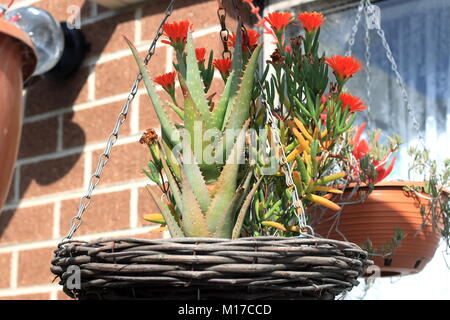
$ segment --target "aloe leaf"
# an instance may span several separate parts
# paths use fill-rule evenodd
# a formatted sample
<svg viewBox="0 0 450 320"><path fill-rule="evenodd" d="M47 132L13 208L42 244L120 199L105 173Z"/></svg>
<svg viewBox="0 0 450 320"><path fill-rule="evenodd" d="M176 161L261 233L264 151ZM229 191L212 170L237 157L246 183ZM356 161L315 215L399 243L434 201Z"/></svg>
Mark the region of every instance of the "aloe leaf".
<svg viewBox="0 0 450 320"><path fill-rule="evenodd" d="M164 157L161 157L161 161L167 178L169 183L170 189L172 193L175 200L175 202L181 212L183 211L182 202L182 195L177 182L176 181Z"/></svg>
<svg viewBox="0 0 450 320"><path fill-rule="evenodd" d="M229 223L234 224L236 212L237 212L245 198L244 195L248 193L249 186L253 176L253 170L249 169L245 176L244 181L240 187L238 188L228 206L219 223L220 226L222 226ZM227 238L231 238L230 234ZM231 221L230 219L231 216ZM216 236L218 235L213 235Z"/></svg>
<svg viewBox="0 0 450 320"><path fill-rule="evenodd" d="M223 169L216 183L212 196L211 203L206 214L207 221L210 232L214 233L218 237L229 237L233 226L233 217L232 213L226 211L236 191L239 166L239 159L243 154L245 142L245 134L250 121L247 120L238 137ZM225 221L225 224L221 225L220 221Z"/></svg>
<svg viewBox="0 0 450 320"><path fill-rule="evenodd" d="M229 75L218 105L214 109L211 114L211 119L212 127L222 130L225 122L225 116L232 92L233 85L236 80L236 76L233 70Z"/></svg>
<svg viewBox="0 0 450 320"><path fill-rule="evenodd" d="M163 139L162 142L162 147L160 144L160 149L164 151L165 159L172 172L175 176L178 181L181 181L181 167L177 159L173 153L171 149Z"/></svg>
<svg viewBox="0 0 450 320"><path fill-rule="evenodd" d="M233 117L229 117L228 123L226 125L226 129L230 129L231 131L240 129L248 118L250 113L252 94L256 68L257 68L258 58L262 47L260 44L254 51L247 66L246 66L238 94L234 102L232 112ZM234 139L221 139L217 146L216 159L216 163L223 163L224 154L227 159L227 150L230 150L234 142Z"/></svg>
<svg viewBox="0 0 450 320"><path fill-rule="evenodd" d="M209 120L210 113L209 108L204 90L204 85L200 75L200 71L198 67L198 64L196 56L191 32L189 31L187 39L187 69L186 80L187 86L196 106L199 110L205 120Z"/></svg>
<svg viewBox="0 0 450 320"><path fill-rule="evenodd" d="M177 238L185 237L185 236L182 230L175 219L167 205L156 196L155 196L153 192L150 188L150 186L147 186L146 188L150 195L153 199L157 205L161 212L164 218L166 224L172 237Z"/></svg>
<svg viewBox="0 0 450 320"><path fill-rule="evenodd" d="M247 212L250 205L252 199L260 184L263 178L259 178L251 190L248 194L240 210L234 227L232 233L232 239L235 239L239 237L241 232L245 216Z"/></svg>
<svg viewBox="0 0 450 320"><path fill-rule="evenodd" d="M148 94L152 102L155 111L161 124L162 134L172 145L176 145L180 142L176 133L177 129L173 123L170 119L159 98L156 92L153 82L150 77L138 54L137 49L133 45L128 39L124 37L130 48L141 73Z"/></svg>
<svg viewBox="0 0 450 320"><path fill-rule="evenodd" d="M178 115L181 120L185 119L184 118L184 111L172 102L168 101L167 102L168 106Z"/></svg>
<svg viewBox="0 0 450 320"><path fill-rule="evenodd" d="M233 54L232 67L232 72L234 76L231 78L230 85L230 95L227 103L226 108L222 122L222 127L219 129L224 130L229 118L232 111L242 76L243 65L242 44L242 25L238 24L236 35L236 41L234 50ZM229 78L229 80L231 76L231 72Z"/></svg>
<svg viewBox="0 0 450 320"><path fill-rule="evenodd" d="M183 141L183 159L182 170L187 178L182 180L182 185L189 184L202 211L206 212L210 204L211 200L210 195L203 176L199 166L196 161L195 157L193 154L187 141Z"/></svg>
<svg viewBox="0 0 450 320"><path fill-rule="evenodd" d="M209 142L203 140L205 131L209 129L207 126L208 121L204 121L201 114L195 106L195 103L185 82L180 75L180 85L182 89L184 98L184 122L187 132L189 133L190 147L193 152L195 157L198 161L199 166L205 178L209 180L216 180L220 173L217 167L214 163L206 163L203 160L203 153Z"/></svg>
<svg viewBox="0 0 450 320"><path fill-rule="evenodd" d="M182 172L183 185L182 183L182 202L183 200L182 223L183 229L187 237L210 237L211 235L208 228L205 217L194 195L193 190L189 184L183 182L187 180L185 169Z"/></svg>

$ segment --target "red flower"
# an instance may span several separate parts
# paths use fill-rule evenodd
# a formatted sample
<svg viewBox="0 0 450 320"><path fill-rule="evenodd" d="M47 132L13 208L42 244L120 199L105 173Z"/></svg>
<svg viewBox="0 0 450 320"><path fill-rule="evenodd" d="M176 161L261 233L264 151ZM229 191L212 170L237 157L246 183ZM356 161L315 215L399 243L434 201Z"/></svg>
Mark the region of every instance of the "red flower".
<svg viewBox="0 0 450 320"><path fill-rule="evenodd" d="M164 89L168 91L174 88L175 84L176 74L176 72L174 71L162 75L155 78L154 80L157 84L161 85Z"/></svg>
<svg viewBox="0 0 450 320"><path fill-rule="evenodd" d="M305 12L298 15L298 19L303 25L303 26L307 32L315 31L320 27L321 27L323 23L326 18L320 13L314 12Z"/></svg>
<svg viewBox="0 0 450 320"><path fill-rule="evenodd" d="M164 35L167 36L170 41L164 40L162 40L162 42L173 46L180 45L184 45L186 41L188 32L192 27L191 23L189 21L185 20L186 21L182 21L170 23L165 22L164 27Z"/></svg>
<svg viewBox="0 0 450 320"><path fill-rule="evenodd" d="M371 150L368 145L367 141L365 139L361 139L361 136L366 124L367 123L363 122L356 132L352 143L353 143L354 148L352 153L357 160L359 160L369 154ZM392 154L391 150L382 160L373 160L372 163L377 174L377 176L374 182L377 183L381 181L389 175L392 171L397 158L395 156L387 168L384 167L388 161ZM358 164L354 169L355 174L362 171Z"/></svg>
<svg viewBox="0 0 450 320"><path fill-rule="evenodd" d="M256 45L260 35L258 32L252 29L247 29L247 33L248 47L251 49ZM236 35L237 34L233 33L231 35L230 33L228 45L232 47L235 47L236 41ZM248 50L247 47L244 42L244 34L242 37L242 47L244 53Z"/></svg>
<svg viewBox="0 0 450 320"><path fill-rule="evenodd" d="M289 12L276 12L272 13L269 13L268 16L263 19L270 24L273 29L277 32L277 31L284 30L287 26L288 24L294 20L291 13Z"/></svg>
<svg viewBox="0 0 450 320"><path fill-rule="evenodd" d="M365 128L367 122L363 122L360 126L355 134L353 141L354 150L353 148L353 154L357 160L358 160L364 157L370 152L370 148L369 148L366 140L364 139L361 140L361 136Z"/></svg>
<svg viewBox="0 0 450 320"><path fill-rule="evenodd" d="M196 56L198 63L203 63L205 60L206 49L204 48L196 48L195 51Z"/></svg>
<svg viewBox="0 0 450 320"><path fill-rule="evenodd" d="M377 178L375 179L375 183L377 183L381 181L389 175L392 171L397 157L394 157L390 164L389 164L388 168L383 167L387 162L392 153L391 152L386 155L384 159L380 160L373 161L373 164L377 173Z"/></svg>
<svg viewBox="0 0 450 320"><path fill-rule="evenodd" d="M336 77L342 80L345 80L349 78L359 71L361 70L361 62L356 59L354 56L345 57L337 55L330 58L325 58L326 62L325 63L329 65L334 71Z"/></svg>
<svg viewBox="0 0 450 320"><path fill-rule="evenodd" d="M219 70L223 77L227 77L228 76L231 69L232 65L231 59L227 58L223 59L215 59L213 62L213 66Z"/></svg>
<svg viewBox="0 0 450 320"><path fill-rule="evenodd" d="M339 98L342 102L342 109L344 109L348 106L350 112L358 112L366 110L367 108L364 104L364 103L360 98L347 93L341 93Z"/></svg>

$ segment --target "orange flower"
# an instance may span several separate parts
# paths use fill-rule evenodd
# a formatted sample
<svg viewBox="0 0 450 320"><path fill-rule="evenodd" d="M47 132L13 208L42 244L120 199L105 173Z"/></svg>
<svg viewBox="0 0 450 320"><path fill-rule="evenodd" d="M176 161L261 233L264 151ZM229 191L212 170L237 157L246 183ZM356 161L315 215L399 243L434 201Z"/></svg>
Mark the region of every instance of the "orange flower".
<svg viewBox="0 0 450 320"><path fill-rule="evenodd" d="M158 84L162 86L166 91L169 91L173 89L175 85L176 73L177 72L173 71L162 75L155 78L154 81Z"/></svg>
<svg viewBox="0 0 450 320"><path fill-rule="evenodd" d="M269 23L274 30L276 32L285 29L289 23L291 23L294 19L291 13L289 12L275 12L273 13L269 13L267 18L265 16L264 20Z"/></svg>
<svg viewBox="0 0 450 320"><path fill-rule="evenodd" d="M355 57L351 56L346 57L337 55L330 58L325 58L326 62L325 63L329 65L333 69L336 76L339 80L346 80L352 76L356 73L361 70L361 62L356 59Z"/></svg>
<svg viewBox="0 0 450 320"><path fill-rule="evenodd" d="M231 59L227 58L223 59L215 59L213 62L213 66L218 69L222 76L222 77L226 77L228 76L231 69L232 65Z"/></svg>
<svg viewBox="0 0 450 320"><path fill-rule="evenodd" d="M307 32L316 31L320 27L321 27L323 23L326 18L320 13L314 12L305 12L298 15L298 19L303 25L303 26Z"/></svg>
<svg viewBox="0 0 450 320"><path fill-rule="evenodd" d="M205 60L206 49L204 48L196 48L195 51L196 56L198 63L203 63Z"/></svg>
<svg viewBox="0 0 450 320"><path fill-rule="evenodd" d="M186 41L189 29L192 29L192 25L189 21L185 20L183 21L168 23L166 22L164 25L164 35L168 37L169 41L167 40L162 40L162 42L174 46L180 45L184 45Z"/></svg>
<svg viewBox="0 0 450 320"><path fill-rule="evenodd" d="M341 93L339 97L342 102L342 109L344 109L348 106L350 112L360 112L366 110L367 108L364 104L364 103L360 98L347 93Z"/></svg>
<svg viewBox="0 0 450 320"><path fill-rule="evenodd" d="M251 49L255 46L260 36L260 34L256 31L252 29L247 29L247 33L248 47ZM228 45L231 47L235 47L236 41L236 35L237 34L233 33L229 36L229 40ZM242 46L243 52L247 52L248 50L247 45L245 45L244 40L244 36L243 34L242 41Z"/></svg>

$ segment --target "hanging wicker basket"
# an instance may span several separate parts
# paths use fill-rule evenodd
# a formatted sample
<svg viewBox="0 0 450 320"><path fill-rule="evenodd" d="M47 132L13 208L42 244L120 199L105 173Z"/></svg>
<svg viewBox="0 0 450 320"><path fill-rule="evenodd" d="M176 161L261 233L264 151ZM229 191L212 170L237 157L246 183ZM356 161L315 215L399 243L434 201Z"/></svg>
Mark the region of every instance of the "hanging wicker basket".
<svg viewBox="0 0 450 320"><path fill-rule="evenodd" d="M368 260L367 253L354 244L347 242L312 237L283 238L279 237L257 237L232 240L209 238L187 238L150 240L138 239L102 239L92 242L75 241L71 240L60 244L56 250L51 270L60 280L66 294L73 298L84 299L147 299L151 300L172 299L195 299L199 300L212 299L315 299L326 300L333 299L339 294L350 290L358 283L357 278L363 274L372 261ZM80 288L70 289L74 270L79 272Z"/></svg>

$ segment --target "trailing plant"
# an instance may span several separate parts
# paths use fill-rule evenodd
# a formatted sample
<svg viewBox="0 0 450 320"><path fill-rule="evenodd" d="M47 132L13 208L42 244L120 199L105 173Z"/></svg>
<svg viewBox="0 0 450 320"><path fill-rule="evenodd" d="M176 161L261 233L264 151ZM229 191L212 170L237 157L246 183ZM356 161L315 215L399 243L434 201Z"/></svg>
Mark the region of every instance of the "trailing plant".
<svg viewBox="0 0 450 320"><path fill-rule="evenodd" d="M423 219L423 226L431 224L434 229L439 231L442 236L445 240L448 248L450 244L450 159L445 159L442 163L438 163L435 159L430 158L429 150L415 147L408 148L408 154L412 160L408 171L409 177L421 177L424 184L424 186L413 185L404 187L405 191L416 197L420 205L420 214Z"/></svg>

